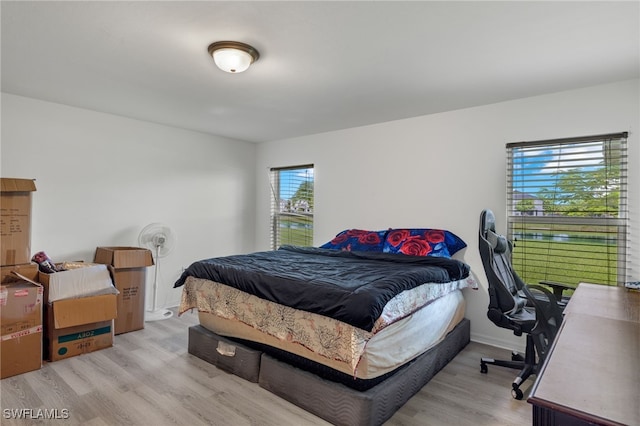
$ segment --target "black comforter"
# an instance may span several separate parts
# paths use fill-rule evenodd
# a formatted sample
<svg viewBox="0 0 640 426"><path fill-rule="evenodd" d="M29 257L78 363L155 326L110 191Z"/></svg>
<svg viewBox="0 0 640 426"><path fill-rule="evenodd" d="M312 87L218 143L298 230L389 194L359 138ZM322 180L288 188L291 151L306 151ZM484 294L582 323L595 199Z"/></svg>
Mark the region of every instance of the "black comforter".
<svg viewBox="0 0 640 426"><path fill-rule="evenodd" d="M228 285L270 301L333 318L362 329L370 331L388 301L401 292L426 283L443 283L466 278L469 274L469 266L457 260L434 257L418 257L381 253L340 251L308 247L283 246L279 250L215 258L195 262L185 270L173 287L180 287L189 276L211 280Z"/></svg>

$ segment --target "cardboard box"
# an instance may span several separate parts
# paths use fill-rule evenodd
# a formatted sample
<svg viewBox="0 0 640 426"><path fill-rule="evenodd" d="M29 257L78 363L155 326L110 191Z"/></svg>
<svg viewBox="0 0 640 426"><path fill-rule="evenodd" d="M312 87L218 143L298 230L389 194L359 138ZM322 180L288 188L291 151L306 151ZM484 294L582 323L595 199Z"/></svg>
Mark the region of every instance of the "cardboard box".
<svg viewBox="0 0 640 426"><path fill-rule="evenodd" d="M94 259L94 263L103 263L111 266L112 270L114 283L118 291L118 316L115 321L115 335L144 328L145 302L146 268L154 264L151 251L146 249L134 247L97 247Z"/></svg>
<svg viewBox="0 0 640 426"><path fill-rule="evenodd" d="M0 283L5 284L15 282L22 280L23 279L13 274L15 272L37 283L39 280L39 274L38 265L34 263L28 263L19 265L5 266L0 267Z"/></svg>
<svg viewBox="0 0 640 426"><path fill-rule="evenodd" d="M91 352L107 348L113 346L113 320L108 320L79 326L61 329L49 329L44 341L45 351L45 358L50 361L56 361Z"/></svg>
<svg viewBox="0 0 640 426"><path fill-rule="evenodd" d="M154 265L154 263L151 251L147 249L135 247L97 247L94 259L95 264L96 263L112 265L116 269L123 269L147 267Z"/></svg>
<svg viewBox="0 0 640 426"><path fill-rule="evenodd" d="M43 285L44 289L45 302L50 303L61 300L66 299L99 295L104 294L116 294L117 291L113 284L111 274L106 265L101 265L75 263L76 268L49 274L39 271L39 282Z"/></svg>
<svg viewBox="0 0 640 426"><path fill-rule="evenodd" d="M51 361L55 361L106 348L113 345L113 320L117 315L117 299L115 294L102 295L61 300L46 304L44 351L45 358Z"/></svg>
<svg viewBox="0 0 640 426"><path fill-rule="evenodd" d="M0 178L0 223L1 227L0 234L0 266L23 264L29 263L31 258L31 219L32 193L36 188L34 180L26 179Z"/></svg>
<svg viewBox="0 0 640 426"><path fill-rule="evenodd" d="M114 319L117 315L117 303L115 294L108 294L95 296L61 300L45 305L52 321L46 324L56 329L66 328Z"/></svg>
<svg viewBox="0 0 640 426"><path fill-rule="evenodd" d="M42 347L43 327L42 323L43 297L43 288L37 284L25 281L18 281L0 286L0 378L8 377L41 368L42 358Z"/></svg>

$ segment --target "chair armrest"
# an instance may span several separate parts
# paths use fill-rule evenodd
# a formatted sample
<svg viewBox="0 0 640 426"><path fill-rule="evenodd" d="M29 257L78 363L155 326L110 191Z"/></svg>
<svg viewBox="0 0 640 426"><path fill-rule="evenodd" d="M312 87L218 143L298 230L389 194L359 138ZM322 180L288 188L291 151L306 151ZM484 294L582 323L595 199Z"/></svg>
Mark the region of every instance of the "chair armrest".
<svg viewBox="0 0 640 426"><path fill-rule="evenodd" d="M537 348L539 357L543 364L550 345L553 341L563 321L562 308L557 302L555 297L547 288L537 285L528 285L525 289L525 291L532 302L535 306L537 325L532 331L533 334L540 334L547 338L547 344L542 340Z"/></svg>
<svg viewBox="0 0 640 426"><path fill-rule="evenodd" d="M575 290L577 286L574 286L567 284L550 281L540 281L539 284L546 286L551 287L553 291L553 295L555 296L558 301L562 300L562 295L563 291L568 290Z"/></svg>

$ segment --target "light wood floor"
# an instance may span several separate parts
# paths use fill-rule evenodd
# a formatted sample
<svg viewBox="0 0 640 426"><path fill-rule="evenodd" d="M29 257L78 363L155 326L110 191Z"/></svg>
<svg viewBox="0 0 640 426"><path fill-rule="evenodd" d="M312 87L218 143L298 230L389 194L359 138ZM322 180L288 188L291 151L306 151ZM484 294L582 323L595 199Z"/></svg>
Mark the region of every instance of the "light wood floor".
<svg viewBox="0 0 640 426"><path fill-rule="evenodd" d="M188 313L183 316L146 324L145 329L116 336L113 347L92 353L43 365L42 369L0 381L1 405L0 422L3 426L39 424L104 426L109 425L139 425L144 426L195 425L328 425L325 421L295 406L252 383L222 371L187 352L187 328L197 322L197 315ZM531 425L531 406L525 401L533 381L529 379L524 385L525 400L517 401L510 396L510 385L516 371L490 366L488 375L479 373L479 357L509 358L509 351L472 342L389 420L385 425L475 425ZM61 417L68 409L68 420L12 420L9 410L31 409L34 417L38 409L57 410Z"/></svg>

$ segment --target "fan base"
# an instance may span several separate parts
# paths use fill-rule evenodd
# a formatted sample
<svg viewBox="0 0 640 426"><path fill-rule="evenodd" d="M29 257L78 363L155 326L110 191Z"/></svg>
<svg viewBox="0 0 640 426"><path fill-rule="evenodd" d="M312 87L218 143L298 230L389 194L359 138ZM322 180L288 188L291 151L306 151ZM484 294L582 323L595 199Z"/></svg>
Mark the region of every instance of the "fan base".
<svg viewBox="0 0 640 426"><path fill-rule="evenodd" d="M160 310L153 311L149 311L145 312L145 322L155 321L167 319L172 317L173 316L173 312L167 309L158 309Z"/></svg>

